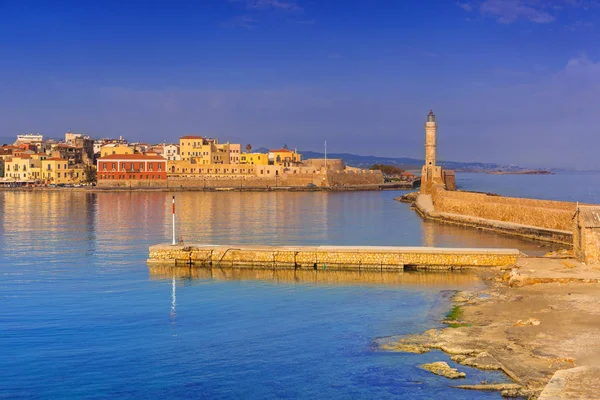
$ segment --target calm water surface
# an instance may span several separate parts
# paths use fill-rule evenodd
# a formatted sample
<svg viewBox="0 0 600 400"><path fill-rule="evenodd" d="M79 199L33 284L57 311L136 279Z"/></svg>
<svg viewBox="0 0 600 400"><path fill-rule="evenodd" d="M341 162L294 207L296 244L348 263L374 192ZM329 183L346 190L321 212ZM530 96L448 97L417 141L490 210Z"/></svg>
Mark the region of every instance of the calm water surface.
<svg viewBox="0 0 600 400"><path fill-rule="evenodd" d="M441 314L447 309L447 290L479 287L479 281L469 274L369 274L320 272L151 269L145 263L148 245L168 240L170 234L169 193L5 192L0 192L0 350L0 398L265 398L340 398L499 398L498 394L465 392L449 387L454 383L417 369L419 363L449 359L443 354L410 355L381 352L373 347L376 338L417 332L437 325ZM547 250L539 245L475 231L424 223L405 205L392 200L399 192L358 193L178 193L178 225L185 240L209 243L411 245L518 247L531 252ZM509 175L505 186L482 187L500 176L459 175L459 185L473 189L508 194L522 183ZM505 379L501 376L462 367L471 383ZM537 190L548 196L558 188L540 184ZM589 188L589 202L594 202L596 189Z"/></svg>

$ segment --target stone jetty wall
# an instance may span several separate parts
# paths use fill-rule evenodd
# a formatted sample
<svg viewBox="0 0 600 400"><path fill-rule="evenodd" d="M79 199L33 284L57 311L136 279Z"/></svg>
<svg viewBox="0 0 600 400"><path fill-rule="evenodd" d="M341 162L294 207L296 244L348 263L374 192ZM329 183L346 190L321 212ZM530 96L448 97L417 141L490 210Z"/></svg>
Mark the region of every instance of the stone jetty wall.
<svg viewBox="0 0 600 400"><path fill-rule="evenodd" d="M437 212L465 215L473 217L557 230L572 231L572 219L576 209L576 203L534 199L505 197L480 193L448 191L438 188L432 192L432 198L435 210Z"/></svg>
<svg viewBox="0 0 600 400"><path fill-rule="evenodd" d="M221 267L246 267L305 269L350 269L388 271L411 269L456 269L474 267L510 266L515 264L519 254L518 250L504 249L455 249L408 247L348 247L344 246L292 247L262 246L239 246L173 245L163 244L150 247L148 262L153 263L164 263L178 265L190 264Z"/></svg>

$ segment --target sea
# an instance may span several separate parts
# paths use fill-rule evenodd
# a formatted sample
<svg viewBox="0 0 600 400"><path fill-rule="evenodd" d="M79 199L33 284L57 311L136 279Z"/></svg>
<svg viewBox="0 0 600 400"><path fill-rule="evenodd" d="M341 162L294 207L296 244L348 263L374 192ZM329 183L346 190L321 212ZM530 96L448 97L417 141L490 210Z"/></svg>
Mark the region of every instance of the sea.
<svg viewBox="0 0 600 400"><path fill-rule="evenodd" d="M66 189L42 191L0 191L0 399L141 399L154 398L191 399L501 399L498 393L464 391L452 387L459 383L505 382L509 379L498 372L481 371L455 364L439 350L420 355L380 351L379 342L437 327L450 308L449 296L456 290L479 290L484 284L472 273L424 273L412 272L389 274L324 271L285 271L184 268L152 268L147 265L148 245L171 241L171 198L175 194L177 205L176 232L186 243L229 244L380 245L498 247L517 248L529 254L542 254L554 248L548 245L470 229L423 222L407 205L394 200L402 191L328 193L150 192L89 192ZM458 173L457 180L459 188L505 195L600 203L600 173L568 173L552 175L494 175ZM418 368L424 362L445 361L468 375L459 382L437 376Z"/></svg>

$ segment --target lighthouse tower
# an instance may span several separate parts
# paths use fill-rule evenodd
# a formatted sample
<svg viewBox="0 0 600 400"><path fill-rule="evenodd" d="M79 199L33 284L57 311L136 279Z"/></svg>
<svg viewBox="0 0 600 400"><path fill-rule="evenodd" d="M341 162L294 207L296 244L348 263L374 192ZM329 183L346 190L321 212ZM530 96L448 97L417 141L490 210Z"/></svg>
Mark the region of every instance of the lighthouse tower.
<svg viewBox="0 0 600 400"><path fill-rule="evenodd" d="M444 183L442 175L442 168L436 165L436 146L437 124L435 115L431 109L427 116L425 126L425 164L422 169L421 184L421 193L430 193L432 185L437 183L442 184Z"/></svg>
<svg viewBox="0 0 600 400"><path fill-rule="evenodd" d="M436 166L436 139L437 129L436 118L431 109L426 119L425 128L425 147L426 151L425 158L425 166Z"/></svg>

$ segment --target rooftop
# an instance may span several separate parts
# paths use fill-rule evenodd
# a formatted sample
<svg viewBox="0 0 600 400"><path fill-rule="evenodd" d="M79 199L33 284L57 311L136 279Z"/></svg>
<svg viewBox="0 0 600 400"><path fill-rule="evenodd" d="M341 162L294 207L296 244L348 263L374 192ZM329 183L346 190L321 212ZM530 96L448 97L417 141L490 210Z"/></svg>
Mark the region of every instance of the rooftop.
<svg viewBox="0 0 600 400"><path fill-rule="evenodd" d="M115 154L102 157L98 160L162 160L166 161L166 159L162 157L157 155L141 154L132 154L124 155Z"/></svg>
<svg viewBox="0 0 600 400"><path fill-rule="evenodd" d="M185 136L179 138L181 139L206 139L202 136L192 135L189 135Z"/></svg>

